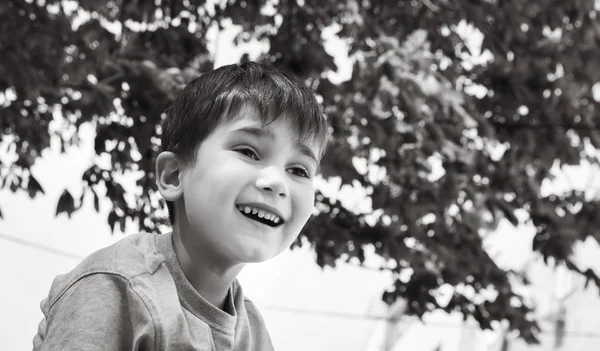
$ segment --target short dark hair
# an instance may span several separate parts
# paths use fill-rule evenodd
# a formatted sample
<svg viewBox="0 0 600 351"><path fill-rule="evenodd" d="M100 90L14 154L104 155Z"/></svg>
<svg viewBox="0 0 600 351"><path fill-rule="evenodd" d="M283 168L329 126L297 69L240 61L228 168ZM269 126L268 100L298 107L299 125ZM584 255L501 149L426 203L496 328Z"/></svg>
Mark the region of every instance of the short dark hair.
<svg viewBox="0 0 600 351"><path fill-rule="evenodd" d="M280 118L286 118L290 120L300 140L315 142L319 147L319 161L323 155L327 142L327 124L320 107L313 92L297 78L266 64L253 62L243 63L224 66L204 74L190 82L176 98L172 104L166 111L166 117L162 122L161 151L169 151L175 154L185 168L194 164L198 147L219 125L232 119L246 106L256 109L263 125L267 125ZM170 223L174 224L174 204L167 201Z"/></svg>

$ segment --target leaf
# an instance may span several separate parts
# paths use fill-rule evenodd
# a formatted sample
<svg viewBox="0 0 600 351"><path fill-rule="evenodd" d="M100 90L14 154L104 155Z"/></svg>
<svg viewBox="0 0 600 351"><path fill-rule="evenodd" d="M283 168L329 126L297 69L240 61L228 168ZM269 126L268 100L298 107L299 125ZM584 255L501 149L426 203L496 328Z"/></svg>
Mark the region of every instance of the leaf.
<svg viewBox="0 0 600 351"><path fill-rule="evenodd" d="M123 216L119 218L118 222L120 226L120 230L123 232L125 232L126 228L126 216Z"/></svg>
<svg viewBox="0 0 600 351"><path fill-rule="evenodd" d="M496 198L494 201L498 206L498 207L505 217L512 225L516 226L520 223L514 212L515 209L508 203L505 200Z"/></svg>
<svg viewBox="0 0 600 351"><path fill-rule="evenodd" d="M106 196L107 196L109 200L114 201L116 200L115 185L115 183L106 181Z"/></svg>
<svg viewBox="0 0 600 351"><path fill-rule="evenodd" d="M108 223L112 233L114 233L115 225L116 224L118 220L118 216L116 212L114 210L110 212L108 216Z"/></svg>
<svg viewBox="0 0 600 351"><path fill-rule="evenodd" d="M385 291L384 292L382 296L382 300L389 306L391 306L396 300L396 296L393 292Z"/></svg>
<svg viewBox="0 0 600 351"><path fill-rule="evenodd" d="M87 191L88 190L84 187L82 190L81 195L78 201L77 209L80 209L83 205L84 201Z"/></svg>
<svg viewBox="0 0 600 351"><path fill-rule="evenodd" d="M37 180L32 175L29 177L27 190L30 198L35 198L35 197L39 191L43 194L45 193L43 189Z"/></svg>
<svg viewBox="0 0 600 351"><path fill-rule="evenodd" d="M476 232L483 226L481 214L478 214L474 212L468 211L462 211L461 214L464 220L465 225L469 228L474 232Z"/></svg>
<svg viewBox="0 0 600 351"><path fill-rule="evenodd" d="M90 189L93 194L93 200L94 208L97 213L99 212L99 198L96 192L93 188L90 188Z"/></svg>
<svg viewBox="0 0 600 351"><path fill-rule="evenodd" d="M599 287L600 287L600 279L595 273L592 269L589 268L585 271L584 276L586 278L584 287L587 288L591 280L592 281Z"/></svg>
<svg viewBox="0 0 600 351"><path fill-rule="evenodd" d="M17 179L16 177L11 183L9 187L9 188L12 192L16 192L19 189L20 183Z"/></svg>
<svg viewBox="0 0 600 351"><path fill-rule="evenodd" d="M65 189L60 197L57 205L56 216L65 211L70 219L71 215L75 210L74 198L72 196L69 192L69 191Z"/></svg>

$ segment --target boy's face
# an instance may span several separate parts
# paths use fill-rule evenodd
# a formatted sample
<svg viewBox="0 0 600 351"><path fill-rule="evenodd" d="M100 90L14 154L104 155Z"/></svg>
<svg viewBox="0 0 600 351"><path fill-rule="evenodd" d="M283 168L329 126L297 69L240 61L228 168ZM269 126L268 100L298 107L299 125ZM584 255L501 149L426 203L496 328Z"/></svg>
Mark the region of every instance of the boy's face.
<svg viewBox="0 0 600 351"><path fill-rule="evenodd" d="M278 255L293 242L311 215L314 203L314 190L313 179L319 163L311 155L319 155L317 145L297 144L297 136L289 122L283 117L264 128L251 109L243 108L236 118L219 126L205 140L198 149L195 165L185 168L180 175L183 198L177 203L180 208L179 229L187 238L186 246L192 244L191 252L204 253L209 252L217 259L232 264L264 261Z"/></svg>

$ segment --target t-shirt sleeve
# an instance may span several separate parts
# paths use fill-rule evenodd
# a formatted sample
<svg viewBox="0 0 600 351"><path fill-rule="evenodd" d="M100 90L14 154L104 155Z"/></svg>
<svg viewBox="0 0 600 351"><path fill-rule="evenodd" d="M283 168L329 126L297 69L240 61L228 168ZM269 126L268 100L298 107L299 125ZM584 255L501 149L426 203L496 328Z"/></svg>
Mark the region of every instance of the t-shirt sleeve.
<svg viewBox="0 0 600 351"><path fill-rule="evenodd" d="M34 339L34 350L154 350L155 330L152 317L143 300L130 285L129 281L118 275L112 274L96 273L80 279L72 285L57 299L46 309L45 319L40 326L39 332Z"/></svg>

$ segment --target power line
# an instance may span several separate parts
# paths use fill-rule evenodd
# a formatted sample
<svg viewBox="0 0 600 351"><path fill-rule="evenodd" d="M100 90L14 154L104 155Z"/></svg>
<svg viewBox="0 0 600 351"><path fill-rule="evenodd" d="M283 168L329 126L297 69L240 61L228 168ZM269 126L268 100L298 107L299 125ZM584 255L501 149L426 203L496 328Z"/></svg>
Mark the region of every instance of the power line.
<svg viewBox="0 0 600 351"><path fill-rule="evenodd" d="M367 320L393 322L398 322L402 318L391 318L387 316L372 314L356 314L334 311L311 309L306 309L293 307L274 305L262 304L260 305L266 309L280 312L334 318L361 320ZM32 248L63 257L76 260L81 260L85 257L80 255L57 249L44 245L35 243L8 235L0 233L0 238L21 245ZM464 328L466 327L480 330L479 326L473 325L466 326L447 322L423 322L424 326L447 327L459 327ZM600 338L600 332L589 332L565 331L563 335L573 337L596 338ZM546 334L554 332L543 331L539 334Z"/></svg>
<svg viewBox="0 0 600 351"><path fill-rule="evenodd" d="M595 124L577 123L542 123L520 122L503 122L492 120L487 121L498 128L525 129L564 129L566 130L571 129L575 130L596 131L600 130L600 125Z"/></svg>
<svg viewBox="0 0 600 351"><path fill-rule="evenodd" d="M289 313L306 315L328 317L333 318L348 319L363 320L386 321L398 321L401 319L395 318L391 318L384 316L380 315L364 314L356 314L334 311L311 309L307 309L283 306L275 305L271 305L259 304L266 309L282 312Z"/></svg>
<svg viewBox="0 0 600 351"><path fill-rule="evenodd" d="M54 247L36 243L9 235L0 232L0 238L9 241L25 246L63 257L75 260L83 260L86 256L54 248ZM359 264L351 261L344 262L345 263L357 267L376 272L384 272L393 269L393 267L377 267ZM564 235L567 236L567 234L558 233L552 236L560 236Z"/></svg>
<svg viewBox="0 0 600 351"><path fill-rule="evenodd" d="M61 250L48 246L31 242L26 240L2 233L0 233L0 238L9 241L25 246L57 255L66 258L77 260L81 260L86 257L80 255Z"/></svg>
<svg viewBox="0 0 600 351"><path fill-rule="evenodd" d="M392 322L397 322L403 319L401 318L392 318L380 315L366 314L356 314L333 311L297 308L282 306L261 304L260 306L266 309L281 312L298 314L336 318L362 320L370 320ZM445 322L434 322L430 321L426 322L422 321L424 326L445 327L455 327L481 330L481 328L476 325L468 325ZM593 338L600 338L600 332L565 331L565 336ZM555 331L543 331L539 334L553 334Z"/></svg>

